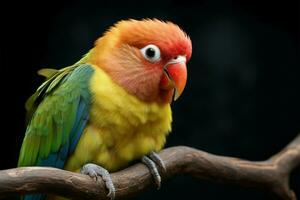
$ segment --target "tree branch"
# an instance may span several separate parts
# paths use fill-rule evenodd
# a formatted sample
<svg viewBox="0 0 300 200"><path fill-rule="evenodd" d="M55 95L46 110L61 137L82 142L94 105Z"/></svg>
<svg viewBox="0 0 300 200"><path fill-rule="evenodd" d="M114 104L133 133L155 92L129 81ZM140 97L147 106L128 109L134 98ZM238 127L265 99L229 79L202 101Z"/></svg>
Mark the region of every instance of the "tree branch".
<svg viewBox="0 0 300 200"><path fill-rule="evenodd" d="M164 178L169 178L177 174L189 174L200 179L204 179L214 182L230 183L261 188L274 194L284 200L296 200L296 196L289 186L289 176L292 170L300 165L300 134L295 139L280 152L265 161L250 161L229 157L215 155L191 148L182 146L174 147L166 149L159 153L167 169ZM58 169L45 167L25 167L5 170L0 171L0 198L17 193L21 194L30 193L50 193L77 199L107 199L106 195L107 191L103 181L96 182L88 176ZM116 188L116 199L127 198L142 192L154 184L151 176L146 166L142 164L136 164L121 171L112 174L112 179Z"/></svg>

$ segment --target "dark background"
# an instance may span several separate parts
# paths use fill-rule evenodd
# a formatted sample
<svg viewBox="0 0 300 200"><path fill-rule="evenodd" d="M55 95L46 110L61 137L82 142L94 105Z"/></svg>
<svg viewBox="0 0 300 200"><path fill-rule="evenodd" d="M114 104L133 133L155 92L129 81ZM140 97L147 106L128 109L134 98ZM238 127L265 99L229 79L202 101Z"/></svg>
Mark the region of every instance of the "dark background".
<svg viewBox="0 0 300 200"><path fill-rule="evenodd" d="M25 128L24 121L24 102L43 80L35 74L37 70L43 67L51 67L58 68L72 64L91 48L95 39L112 24L121 19L135 18L137 19L154 17L165 20L170 20L180 25L191 37L193 44L193 56L188 66L189 80L183 96L173 104L174 116L173 133L169 136L167 146L184 145L190 146L220 155L232 156L252 160L264 160L281 149L300 132L300 101L299 22L299 1L226 0L222 1L214 0L173 0L163 1L153 0L129 2L86 0L69 1L10 2L10 5L1 5L1 113L0 170L15 167ZM273 199L275 198L255 189L247 189L237 186L216 184L180 176L164 182L160 191L151 190L135 198L138 199L224 199ZM292 174L291 185L300 199L300 173L299 168Z"/></svg>

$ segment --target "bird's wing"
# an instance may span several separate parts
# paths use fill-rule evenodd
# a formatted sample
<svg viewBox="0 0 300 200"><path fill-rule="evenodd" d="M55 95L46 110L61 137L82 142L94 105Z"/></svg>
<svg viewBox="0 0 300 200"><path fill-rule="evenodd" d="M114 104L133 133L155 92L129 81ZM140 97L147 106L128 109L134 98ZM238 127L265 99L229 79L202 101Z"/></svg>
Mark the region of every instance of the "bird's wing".
<svg viewBox="0 0 300 200"><path fill-rule="evenodd" d="M28 100L26 101L25 106L27 112L26 115L26 123L28 123L31 119L33 114L39 105L46 95L52 93L55 88L60 85L61 81L63 81L67 75L68 75L75 70L78 66L79 65L71 65L73 66L66 67L59 70L55 69L42 69L38 71L38 74L45 77L47 79L46 80Z"/></svg>
<svg viewBox="0 0 300 200"><path fill-rule="evenodd" d="M39 94L32 98L31 101L32 105L37 102L38 97L42 99L36 108L30 107L29 108L34 110L26 131L19 158L18 166L50 166L58 168L63 168L68 155L73 152L77 144L89 117L90 95L88 85L94 69L89 65L84 64L74 67L62 76L63 70L60 70L60 74L52 74L37 92L39 92Z"/></svg>

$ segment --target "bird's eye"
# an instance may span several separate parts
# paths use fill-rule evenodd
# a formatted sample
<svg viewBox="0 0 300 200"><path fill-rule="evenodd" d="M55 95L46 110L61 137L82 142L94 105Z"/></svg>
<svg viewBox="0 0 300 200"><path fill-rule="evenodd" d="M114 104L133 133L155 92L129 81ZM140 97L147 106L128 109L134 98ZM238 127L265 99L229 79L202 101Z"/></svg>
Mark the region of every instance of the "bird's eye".
<svg viewBox="0 0 300 200"><path fill-rule="evenodd" d="M160 60L160 49L155 45L152 44L148 45L144 47L140 50L145 59L146 59L151 62L155 62L159 60Z"/></svg>

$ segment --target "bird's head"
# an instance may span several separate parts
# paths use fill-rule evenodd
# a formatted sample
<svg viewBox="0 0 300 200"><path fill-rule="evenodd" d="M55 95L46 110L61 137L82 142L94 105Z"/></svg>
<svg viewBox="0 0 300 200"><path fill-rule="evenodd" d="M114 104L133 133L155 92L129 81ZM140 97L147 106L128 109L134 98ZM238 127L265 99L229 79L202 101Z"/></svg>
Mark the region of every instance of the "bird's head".
<svg viewBox="0 0 300 200"><path fill-rule="evenodd" d="M88 62L101 68L109 74L111 78L129 93L146 102L169 103L172 99L176 100L182 93L186 84L187 74L186 64L191 57L192 49L191 39L176 25L170 22L165 22L155 19L153 20L147 19L142 21L134 20L120 21L112 27L100 38L96 41L95 46L89 54Z"/></svg>

